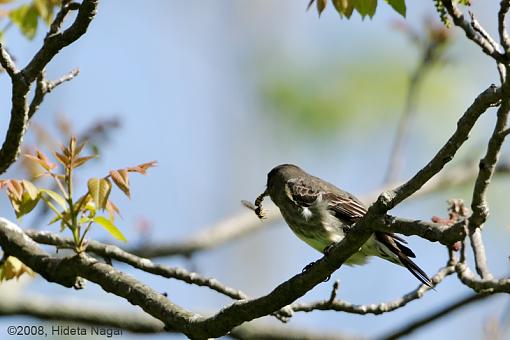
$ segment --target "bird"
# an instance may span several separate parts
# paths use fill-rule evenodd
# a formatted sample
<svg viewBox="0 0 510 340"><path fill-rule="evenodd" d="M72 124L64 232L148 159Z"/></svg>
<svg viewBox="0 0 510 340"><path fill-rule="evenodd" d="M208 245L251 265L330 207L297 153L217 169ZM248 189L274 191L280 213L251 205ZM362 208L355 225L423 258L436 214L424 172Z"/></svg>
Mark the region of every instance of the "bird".
<svg viewBox="0 0 510 340"><path fill-rule="evenodd" d="M367 211L366 206L357 198L353 195L320 178L310 175L299 167L292 164L283 164L275 167L268 173L266 190L255 200L255 211L259 217L263 219L262 200L268 195L279 209L285 221L298 238L320 252L327 254L329 247L341 241L349 230ZM383 259L404 267L422 283L432 288L431 280L423 270L409 258L415 258L414 252L406 246L407 242L402 238L390 232L375 231L359 250L344 262L348 265L364 265L371 256L377 256Z"/></svg>

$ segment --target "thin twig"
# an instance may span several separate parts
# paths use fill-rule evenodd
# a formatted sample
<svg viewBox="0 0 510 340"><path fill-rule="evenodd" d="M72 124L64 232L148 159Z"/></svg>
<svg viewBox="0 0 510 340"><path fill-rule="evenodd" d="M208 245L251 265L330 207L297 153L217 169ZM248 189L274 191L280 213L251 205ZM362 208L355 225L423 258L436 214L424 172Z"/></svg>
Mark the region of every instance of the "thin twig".
<svg viewBox="0 0 510 340"><path fill-rule="evenodd" d="M407 305L408 303L421 298L428 291L434 288L448 276L455 273L455 265L450 265L440 269L431 279L433 286L431 287L422 284L414 290L393 301L378 304L358 305L341 300L328 300L305 303L295 303L289 306L294 312L311 312L315 310L331 310L363 315L368 314L378 315L399 309Z"/></svg>
<svg viewBox="0 0 510 340"><path fill-rule="evenodd" d="M30 104L28 112L28 117L30 120L38 109L44 98L46 94L52 91L56 87L60 85L65 82L70 81L76 77L79 73L79 69L75 69L58 79L53 81L46 81L45 76L44 70L40 73L37 79L36 83L36 87L35 91L34 96Z"/></svg>
<svg viewBox="0 0 510 340"><path fill-rule="evenodd" d="M467 306L471 304L482 300L490 296L490 294L475 294L471 293L441 308L415 320L400 327L388 334L376 338L387 340L399 339L425 326L427 326L431 323L444 317L459 309Z"/></svg>
<svg viewBox="0 0 510 340"><path fill-rule="evenodd" d="M89 253L93 253L101 257L111 259L128 264L140 270L167 278L173 278L191 284L207 287L229 297L240 300L249 298L241 291L228 287L217 280L213 278L204 277L199 274L191 272L181 268L174 268L153 263L151 260L139 257L122 250L118 246L103 244L96 241L87 241L85 250ZM70 239L66 239L52 233L48 232L27 231L26 234L38 243L46 244L64 248L74 249L74 241Z"/></svg>

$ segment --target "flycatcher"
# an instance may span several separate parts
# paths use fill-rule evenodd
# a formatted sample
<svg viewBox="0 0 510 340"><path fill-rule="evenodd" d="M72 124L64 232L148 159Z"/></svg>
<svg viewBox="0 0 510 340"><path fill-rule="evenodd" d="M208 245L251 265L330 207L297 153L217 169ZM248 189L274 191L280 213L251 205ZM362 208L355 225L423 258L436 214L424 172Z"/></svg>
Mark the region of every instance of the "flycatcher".
<svg viewBox="0 0 510 340"><path fill-rule="evenodd" d="M272 169L268 174L266 191L258 197L255 203L257 216L262 217L261 204L264 197L268 195L278 207L287 224L299 238L323 254L325 250L329 246L342 240L347 230L366 213L367 209L356 197L317 177L310 175L297 166L290 164L283 164ZM414 252L403 244L408 242L395 234L376 231L359 250L348 259L345 263L349 265L360 265L365 264L370 256L377 256L406 268L421 282L426 285L431 286L432 284L426 273L410 259L415 257Z"/></svg>

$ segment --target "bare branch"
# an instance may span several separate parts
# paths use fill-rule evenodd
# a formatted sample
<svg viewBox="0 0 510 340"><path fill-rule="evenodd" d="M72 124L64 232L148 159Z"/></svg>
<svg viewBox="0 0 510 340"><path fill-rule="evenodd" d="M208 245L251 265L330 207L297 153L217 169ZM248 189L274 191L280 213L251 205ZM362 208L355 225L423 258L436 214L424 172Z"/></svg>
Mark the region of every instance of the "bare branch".
<svg viewBox="0 0 510 340"><path fill-rule="evenodd" d="M15 77L15 75L18 71L17 72L16 66L12 58L9 54L1 42L0 45L0 64L6 71L11 78Z"/></svg>
<svg viewBox="0 0 510 340"><path fill-rule="evenodd" d="M378 339L383 339L388 340L399 339L423 327L428 325L433 322L440 319L445 316L449 315L453 312L457 310L467 306L471 304L482 300L492 295L489 294L473 294L471 293L449 304L418 319L395 330L388 334L378 337Z"/></svg>
<svg viewBox="0 0 510 340"><path fill-rule="evenodd" d="M55 18L51 24L50 29L47 33L45 40L59 31L66 17L69 13L69 12L73 10L77 10L80 8L80 4L79 4L75 2L71 2L71 0L63 0L62 3L61 8L55 17Z"/></svg>
<svg viewBox="0 0 510 340"><path fill-rule="evenodd" d="M500 38L501 45L502 45L507 56L510 54L510 39L508 35L506 24L507 15L510 8L510 1L506 0L501 0L500 5L500 9L498 13L498 30Z"/></svg>
<svg viewBox="0 0 510 340"><path fill-rule="evenodd" d="M499 50L499 45L485 29L485 27L484 29L476 18L473 12L469 11L468 13L469 13L471 20L471 24L472 28L480 34L483 38L487 40L487 41L495 50Z"/></svg>
<svg viewBox="0 0 510 340"><path fill-rule="evenodd" d="M397 188L386 192L380 195L378 199L369 210L379 214L385 213L407 198L412 195L441 170L454 156L458 150L467 139L471 130L478 119L489 107L500 99L501 93L501 89L494 85L492 85L479 95L458 121L456 130L446 143L431 160L431 161L416 173L409 181Z"/></svg>
<svg viewBox="0 0 510 340"><path fill-rule="evenodd" d="M177 330L187 335L196 334L204 334L202 329L195 329L193 321L201 317L178 306L161 294L130 276L118 271L109 265L102 263L83 254L65 258L51 257L39 248L37 244L22 231L19 227L0 217L0 245L6 253L16 257L50 282L55 282L66 287L74 287L78 276L98 284L106 291L124 298L133 304L141 307L144 311L165 323L167 328Z"/></svg>
<svg viewBox="0 0 510 340"><path fill-rule="evenodd" d="M167 278L171 278L183 281L190 284L207 287L218 292L234 299L248 299L247 295L240 291L229 287L225 285L213 278L204 277L196 273L190 272L181 268L174 268L162 265L156 264L146 258L141 258L124 251L116 246L103 244L99 242L88 240L86 251L89 253L93 253L104 258L113 259L130 265L140 270ZM27 231L26 234L35 241L39 243L57 246L56 247L74 249L74 241L70 239L65 239L52 233L48 232Z"/></svg>
<svg viewBox="0 0 510 340"><path fill-rule="evenodd" d="M74 42L86 32L90 23L95 16L99 0L83 0L80 6L75 20L71 26L61 33L55 33L47 36L42 47L35 55L23 71L26 81L29 83L33 82L39 74L53 57L63 48Z"/></svg>
<svg viewBox="0 0 510 340"><path fill-rule="evenodd" d="M394 216L387 215L376 220L372 227L373 230L388 232L393 232L409 236L416 235L433 242L439 242L445 245L450 245L461 240L466 236L465 229L466 221L462 220L452 225L431 222L419 220L413 220L394 217Z"/></svg>
<svg viewBox="0 0 510 340"><path fill-rule="evenodd" d="M388 302L377 304L361 305L357 305L341 300L327 300L308 303L295 303L289 306L294 312L301 312L299 311L310 312L316 310L333 310L362 315L369 314L377 315L393 311L407 305L408 303L423 297L425 293L438 285L443 279L452 274L455 273L455 265L450 265L440 269L431 279L433 286L433 288L423 284L414 290L395 300Z"/></svg>
<svg viewBox="0 0 510 340"><path fill-rule="evenodd" d="M496 60L497 62L505 64L506 63L505 56L498 52L491 44L487 39L474 29L464 17L461 11L454 5L452 0L442 0L443 5L444 5L456 26L460 27L464 32L467 38L471 40L481 47L484 53Z"/></svg>
<svg viewBox="0 0 510 340"><path fill-rule="evenodd" d="M146 314L138 312L128 312L112 309L106 309L102 306L88 306L81 303L71 303L54 300L41 296L35 296L10 298L5 295L0 301L0 316L28 316L43 320L54 320L58 322L64 321L97 327L104 327L115 328L135 333L145 333L150 334L168 332L161 321L152 318ZM260 326L247 324L236 328L229 333L230 337L236 339L304 339L316 339L335 340L358 339L360 338L336 334L311 332L305 329L293 329L264 325Z"/></svg>
<svg viewBox="0 0 510 340"><path fill-rule="evenodd" d="M52 91L56 87L60 85L65 82L70 81L76 77L79 73L79 69L75 69L55 81L47 81L45 78L44 70L40 73L37 79L36 83L36 87L34 96L30 104L28 112L28 119L31 119L32 117L38 109L44 98L46 94Z"/></svg>
<svg viewBox="0 0 510 340"><path fill-rule="evenodd" d="M488 268L481 232L479 228L485 223L489 212L488 203L486 197L486 191L494 174L499 157L501 148L505 138L510 108L510 103L508 99L502 101L497 113L497 120L492 134L489 140L487 150L484 158L480 161L478 174L473 191L472 204L471 202L472 215L470 216L468 225L471 244L475 258L476 268L479 275L484 279L491 279L492 276ZM504 84L504 94L506 98L508 84Z"/></svg>
<svg viewBox="0 0 510 340"><path fill-rule="evenodd" d="M5 172L16 159L20 151L21 144L27 125L29 117L28 112L27 96L31 85L41 74L49 61L64 47L74 42L85 33L96 12L98 0L84 0L79 7L78 15L72 25L62 33L58 33L48 36L40 50L35 55L26 67L17 73L13 61L8 55L4 48L0 44L0 62L7 71L12 80L12 94L11 99L12 103L11 112L11 117L6 135L0 153L0 174Z"/></svg>
<svg viewBox="0 0 510 340"><path fill-rule="evenodd" d="M477 292L485 292L485 291L493 293L498 292L503 292L510 293L510 278L500 279L499 280L493 279L477 279L475 275L471 271L465 263L459 262L456 267L457 274L459 278L464 284Z"/></svg>

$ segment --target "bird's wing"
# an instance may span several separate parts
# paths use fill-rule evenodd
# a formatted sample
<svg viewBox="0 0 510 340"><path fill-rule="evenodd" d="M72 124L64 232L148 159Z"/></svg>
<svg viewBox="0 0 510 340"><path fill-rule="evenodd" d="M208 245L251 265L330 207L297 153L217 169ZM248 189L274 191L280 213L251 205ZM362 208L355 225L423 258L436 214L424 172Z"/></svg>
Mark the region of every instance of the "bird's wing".
<svg viewBox="0 0 510 340"><path fill-rule="evenodd" d="M353 196L347 193L343 193L341 194L333 192L328 192L323 195L323 198L327 201L329 205L329 209L333 212L335 216L341 220L346 220L354 221L364 216L366 212L365 206L358 200Z"/></svg>
<svg viewBox="0 0 510 340"><path fill-rule="evenodd" d="M322 193L320 188L313 186L310 182L303 178L294 178L286 181L286 188L287 194L291 200L300 206L304 207L308 207L315 203L316 201Z"/></svg>
<svg viewBox="0 0 510 340"><path fill-rule="evenodd" d="M309 179L301 178L294 178L286 181L287 193L292 200L297 204L303 207L308 207L315 203L319 197L323 202L327 202L328 208L336 217L343 221L348 221L353 222L357 219L361 218L366 212L365 206L356 198L352 195L339 189L332 185L318 178Z"/></svg>
<svg viewBox="0 0 510 340"><path fill-rule="evenodd" d="M390 251L397 256L401 264L409 270L419 281L428 286L432 287L431 281L425 272L416 264L408 257L414 258L415 256L411 249L399 243L399 237L398 237L391 233L375 232L375 236L376 240L382 244Z"/></svg>

